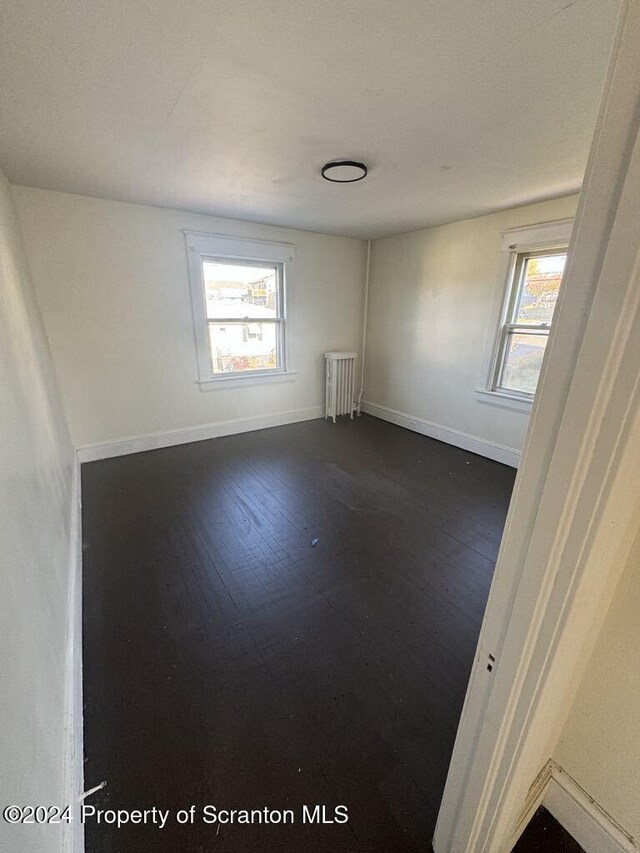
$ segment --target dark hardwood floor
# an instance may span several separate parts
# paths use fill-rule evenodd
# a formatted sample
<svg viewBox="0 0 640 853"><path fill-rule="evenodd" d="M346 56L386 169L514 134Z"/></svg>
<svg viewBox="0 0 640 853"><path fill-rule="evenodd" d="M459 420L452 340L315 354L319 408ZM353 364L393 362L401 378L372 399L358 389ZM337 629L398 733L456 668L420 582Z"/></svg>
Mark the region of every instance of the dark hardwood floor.
<svg viewBox="0 0 640 853"><path fill-rule="evenodd" d="M512 853L584 853L583 849L575 840L545 808L541 806L537 810L514 848Z"/></svg>
<svg viewBox="0 0 640 853"><path fill-rule="evenodd" d="M512 469L367 416L352 421L314 421L87 464L82 467L84 559L85 788L106 780L107 788L85 800L97 809L168 809L171 813L163 830L151 823L118 827L86 818L87 853L246 851L284 853L358 851L426 851L432 835L515 473ZM201 809L209 803L220 809L293 809L294 824L204 824ZM303 824L302 805L326 804L328 818L339 803L348 807L348 824ZM175 813L196 805L194 823L177 824Z"/></svg>

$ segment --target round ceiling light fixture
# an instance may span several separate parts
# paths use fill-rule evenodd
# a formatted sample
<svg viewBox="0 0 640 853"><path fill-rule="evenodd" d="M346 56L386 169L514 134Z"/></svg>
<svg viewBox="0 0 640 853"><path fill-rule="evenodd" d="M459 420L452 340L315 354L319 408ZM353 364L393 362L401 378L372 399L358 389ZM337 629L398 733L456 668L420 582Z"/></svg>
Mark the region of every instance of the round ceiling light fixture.
<svg viewBox="0 0 640 853"><path fill-rule="evenodd" d="M361 180L366 177L368 173L368 169L366 165L360 162L351 160L337 160L326 163L321 170L322 177L331 182L346 183L356 182Z"/></svg>

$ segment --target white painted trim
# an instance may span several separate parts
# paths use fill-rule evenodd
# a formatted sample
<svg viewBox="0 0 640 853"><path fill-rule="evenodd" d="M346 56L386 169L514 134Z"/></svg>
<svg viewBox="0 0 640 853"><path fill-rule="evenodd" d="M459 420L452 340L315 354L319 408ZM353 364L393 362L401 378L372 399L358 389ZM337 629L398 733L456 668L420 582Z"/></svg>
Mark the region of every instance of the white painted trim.
<svg viewBox="0 0 640 853"><path fill-rule="evenodd" d="M496 394L510 399L511 396L493 388L501 352L502 331L508 315L514 283L514 277L518 255L524 252L565 247L569 244L574 222L573 218L535 224L502 231L501 260L493 293L491 313L485 336L479 381L477 391L481 394ZM510 405L508 401L501 407L523 412L531 411L531 402L521 401L520 405ZM479 398L478 402L491 404L489 400Z"/></svg>
<svg viewBox="0 0 640 853"><path fill-rule="evenodd" d="M188 250L193 250L201 254L215 254L219 252L226 257L238 259L268 260L281 263L294 259L296 250L295 244L285 242L267 241L249 237L242 237L183 229Z"/></svg>
<svg viewBox="0 0 640 853"><path fill-rule="evenodd" d="M64 783L65 805L69 805L74 819L70 823L63 823L62 853L84 853L84 829L79 817L79 799L84 784L83 739L82 658L82 542L81 519L81 487L80 464L76 454L72 474L70 532L70 563L68 593L68 615L66 681L66 715L64 741Z"/></svg>
<svg viewBox="0 0 640 853"><path fill-rule="evenodd" d="M362 339L361 381L357 401L357 413L359 416L361 412L363 393L364 395L365 370L368 320L368 311L370 288L371 254L371 239L367 240L364 289L363 318Z"/></svg>
<svg viewBox="0 0 640 853"><path fill-rule="evenodd" d="M499 352L500 336L501 329L506 319L506 313L511 282L516 261L516 253L507 249L501 252L500 264L493 291L491 310L489 321L486 325L485 336L481 361L481 368L478 380L478 387L489 392L493 383L493 377Z"/></svg>
<svg viewBox="0 0 640 853"><path fill-rule="evenodd" d="M562 768L554 762L550 761L550 778L541 802L587 853L640 853L640 847L632 836L624 830L616 820L595 800Z"/></svg>
<svg viewBox="0 0 640 853"><path fill-rule="evenodd" d="M506 230L502 232L502 251L509 251L524 252L555 248L568 245L570 239L574 221L572 217L567 219L545 222Z"/></svg>
<svg viewBox="0 0 640 853"><path fill-rule="evenodd" d="M514 846L539 806L544 806L569 833L587 853L640 853L640 848L634 839L583 787L551 758L545 765L534 781L527 796L521 815L509 844L509 851Z"/></svg>
<svg viewBox="0 0 640 853"><path fill-rule="evenodd" d="M209 321L206 304L202 262L207 258L264 262L277 265L282 269L279 279L279 300L282 304L282 312L277 325L281 363L277 371L260 375L259 380L265 383L270 381L269 377L280 373L293 372L292 349L291 345L294 315L293 283L296 248L293 244L272 242L183 230L186 248L188 275L192 310L198 380L201 384L201 390L212 390L212 383L228 379L213 374L209 333ZM259 377L254 371L249 377L255 380ZM242 377L234 375L227 378L234 380Z"/></svg>
<svg viewBox="0 0 640 853"><path fill-rule="evenodd" d="M315 406L308 408L268 414L248 418L231 420L126 437L77 447L79 462L87 462L204 440L217 437L262 429L319 418L324 415L324 406Z"/></svg>
<svg viewBox="0 0 640 853"><path fill-rule="evenodd" d="M637 368L640 358L640 156L640 54L637 49L637 34L640 29L640 0L625 2L576 217L567 267L516 482L432 844L436 853L506 853L532 780L553 753L637 531L638 485L640 474L640 385ZM485 664L490 653L497 663L489 673Z"/></svg>
<svg viewBox="0 0 640 853"><path fill-rule="evenodd" d="M367 401L362 401L362 411L371 415L438 440L510 466L518 468L521 453L516 449L469 434L453 428L442 425L378 404Z"/></svg>
<svg viewBox="0 0 640 853"><path fill-rule="evenodd" d="M524 831L538 808L542 804L544 796L550 782L552 771L552 761L548 761L538 775L532 784L527 796L519 819L516 824L509 846L509 851L513 848Z"/></svg>
<svg viewBox="0 0 640 853"><path fill-rule="evenodd" d="M280 371L256 372L241 374L225 374L206 380L199 380L200 390L204 391L229 389L234 388L243 388L275 383L296 381L297 370L281 370Z"/></svg>
<svg viewBox="0 0 640 853"><path fill-rule="evenodd" d="M519 412L530 416L533 402L533 398L528 399L493 390L487 390L480 388L476 388L475 392L479 403Z"/></svg>

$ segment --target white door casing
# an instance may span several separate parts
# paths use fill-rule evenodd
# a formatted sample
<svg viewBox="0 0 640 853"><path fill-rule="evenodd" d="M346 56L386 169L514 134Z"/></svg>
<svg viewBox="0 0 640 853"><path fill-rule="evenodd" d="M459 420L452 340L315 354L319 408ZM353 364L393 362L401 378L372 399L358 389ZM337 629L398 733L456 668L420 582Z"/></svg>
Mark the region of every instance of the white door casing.
<svg viewBox="0 0 640 853"><path fill-rule="evenodd" d="M510 849L529 787L550 756L611 598L628 549L640 522L640 388L640 140L640 0L629 0L623 9L571 241L568 264L516 483L433 842L436 853L501 853ZM488 671L489 653L497 660Z"/></svg>

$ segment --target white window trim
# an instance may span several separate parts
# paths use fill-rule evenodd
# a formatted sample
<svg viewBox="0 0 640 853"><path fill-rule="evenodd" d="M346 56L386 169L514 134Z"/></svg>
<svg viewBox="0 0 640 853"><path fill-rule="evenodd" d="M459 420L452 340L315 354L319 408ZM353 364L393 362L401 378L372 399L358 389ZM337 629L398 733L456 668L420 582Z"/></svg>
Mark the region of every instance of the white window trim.
<svg viewBox="0 0 640 853"><path fill-rule="evenodd" d="M506 392L502 389L494 389L493 383L501 350L501 331L505 323L509 306L509 299L517 256L526 252L562 249L568 245L573 225L573 219L563 219L503 231L501 247L502 255L499 273L496 283L492 307L492 320L488 325L482 361L482 370L479 383L476 389L477 402L526 414L530 413L534 397L530 395Z"/></svg>
<svg viewBox="0 0 640 853"><path fill-rule="evenodd" d="M198 372L198 380L201 390L222 389L266 384L272 382L293 381L296 373L292 365L291 353L293 269L295 258L295 245L269 242L247 238L184 230L186 244ZM282 366L273 370L214 375L211 363L209 324L206 307L202 263L205 258L278 263L282 270L282 339L281 346Z"/></svg>

